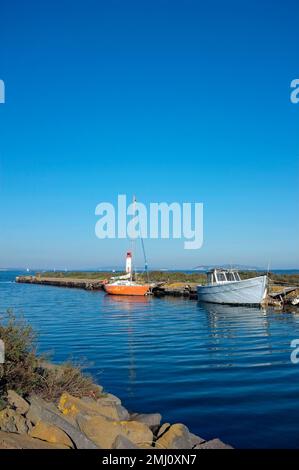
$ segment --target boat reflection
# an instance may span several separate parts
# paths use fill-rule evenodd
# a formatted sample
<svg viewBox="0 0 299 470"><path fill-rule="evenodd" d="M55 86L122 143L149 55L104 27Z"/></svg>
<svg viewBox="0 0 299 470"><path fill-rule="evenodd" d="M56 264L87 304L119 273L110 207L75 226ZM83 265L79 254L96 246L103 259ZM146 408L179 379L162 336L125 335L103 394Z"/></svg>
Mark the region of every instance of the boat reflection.
<svg viewBox="0 0 299 470"><path fill-rule="evenodd" d="M106 294L103 299L103 303L106 304L108 314L113 315L116 321L120 321L127 335L128 367L127 369L128 373L128 387L127 392L130 396L134 395L135 384L137 379L137 370L135 357L136 349L138 346L138 328L139 322L149 318L148 309L152 304L152 296L140 296L112 295Z"/></svg>
<svg viewBox="0 0 299 470"><path fill-rule="evenodd" d="M210 343L208 349L211 355L215 356L221 355L222 359L218 361L218 366L225 367L233 367L242 362L242 357L247 356L252 356L253 361L255 361L257 342L264 352L263 364L268 365L272 362L265 358L273 353L270 329L270 323L267 309L257 307L235 306L220 304L205 303L199 302L198 306L206 315L209 332Z"/></svg>
<svg viewBox="0 0 299 470"><path fill-rule="evenodd" d="M106 294L104 298L104 303L105 303L110 305L121 304L121 309L127 311L135 311L137 306L143 307L143 306L151 304L152 298L149 296L138 296L114 295L112 296L108 294Z"/></svg>
<svg viewBox="0 0 299 470"><path fill-rule="evenodd" d="M235 306L223 304L210 303L204 302L198 302L198 306L206 311L212 319L225 319L226 321L230 320L235 323L239 321L243 322L245 317L251 322L254 322L258 319L264 319L267 315L267 308L248 306Z"/></svg>

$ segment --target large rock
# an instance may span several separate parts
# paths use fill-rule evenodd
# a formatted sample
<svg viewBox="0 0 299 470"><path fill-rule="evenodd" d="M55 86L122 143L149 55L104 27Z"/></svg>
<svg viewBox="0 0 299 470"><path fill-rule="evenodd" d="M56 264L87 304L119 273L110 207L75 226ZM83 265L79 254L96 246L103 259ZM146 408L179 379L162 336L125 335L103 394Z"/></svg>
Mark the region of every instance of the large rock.
<svg viewBox="0 0 299 470"><path fill-rule="evenodd" d="M191 449L194 445L190 434L188 429L185 425L181 424L174 424L160 437L156 440L155 446L156 448L167 449Z"/></svg>
<svg viewBox="0 0 299 470"><path fill-rule="evenodd" d="M193 449L196 446L201 444L205 442L206 441L202 438L192 433L189 433L189 436L192 447Z"/></svg>
<svg viewBox="0 0 299 470"><path fill-rule="evenodd" d="M16 411L8 408L6 408L0 412L0 430L6 432L16 433L20 434L27 433L31 427L31 423L25 418Z"/></svg>
<svg viewBox="0 0 299 470"><path fill-rule="evenodd" d="M37 439L31 437L26 434L21 434L23 435L18 434L8 433L0 431L0 449L69 449L63 445L53 444Z"/></svg>
<svg viewBox="0 0 299 470"><path fill-rule="evenodd" d="M145 444L151 445L153 439L153 435L150 429L145 424L132 421L114 421L101 415L95 416L78 415L77 420L81 431L92 441L102 448L111 449L118 435L122 435L138 446Z"/></svg>
<svg viewBox="0 0 299 470"><path fill-rule="evenodd" d="M30 404L25 400L13 390L9 390L7 393L7 400L10 405L14 408L21 414L25 414L28 412Z"/></svg>
<svg viewBox="0 0 299 470"><path fill-rule="evenodd" d="M84 435L73 423L69 418L60 413L58 409L52 404L46 402L42 399L36 396L31 396L29 400L30 402L30 409L26 416L28 416L31 412L31 418L34 418L35 424L41 420L56 426L65 432L71 439L75 443L76 448L81 449L96 449L99 447Z"/></svg>
<svg viewBox="0 0 299 470"><path fill-rule="evenodd" d="M123 435L118 435L115 440L112 446L112 449L138 449L141 447L139 447Z"/></svg>
<svg viewBox="0 0 299 470"><path fill-rule="evenodd" d="M91 416L99 414L115 420L125 420L129 419L129 414L127 410L119 404L113 401L102 400L82 399L77 398L67 393L63 393L59 401L58 409L65 415L74 418L79 414L87 415Z"/></svg>
<svg viewBox="0 0 299 470"><path fill-rule="evenodd" d="M158 430L157 434L157 438L161 437L170 427L172 425L169 423L163 423L159 429Z"/></svg>
<svg viewBox="0 0 299 470"><path fill-rule="evenodd" d="M136 413L132 413L131 415L130 413L130 420L135 421L146 424L146 425L152 429L160 426L161 421L162 417L161 414L157 413L141 414Z"/></svg>
<svg viewBox="0 0 299 470"><path fill-rule="evenodd" d="M124 434L132 441L138 445L147 447L152 445L153 439L153 433L146 424L140 422L134 421L122 421L121 424L122 434Z"/></svg>
<svg viewBox="0 0 299 470"><path fill-rule="evenodd" d="M222 442L221 440L217 439L212 439L212 440L204 442L204 443L196 445L194 448L195 449L233 449L233 447Z"/></svg>
<svg viewBox="0 0 299 470"><path fill-rule="evenodd" d="M121 405L121 400L117 397L114 395L110 393L104 393L106 394L102 394L97 400L97 402L110 402L114 403L118 405Z"/></svg>
<svg viewBox="0 0 299 470"><path fill-rule="evenodd" d="M6 408L8 403L4 400L0 398L0 411Z"/></svg>
<svg viewBox="0 0 299 470"><path fill-rule="evenodd" d="M73 443L67 434L56 426L47 423L42 421L40 421L29 433L30 436L50 443L61 445L71 448L75 448Z"/></svg>
<svg viewBox="0 0 299 470"><path fill-rule="evenodd" d="M128 420L129 418L129 414L127 410L121 405L113 402L105 402L105 400L102 404L100 401L97 401L96 406L97 404L95 412L115 420Z"/></svg>

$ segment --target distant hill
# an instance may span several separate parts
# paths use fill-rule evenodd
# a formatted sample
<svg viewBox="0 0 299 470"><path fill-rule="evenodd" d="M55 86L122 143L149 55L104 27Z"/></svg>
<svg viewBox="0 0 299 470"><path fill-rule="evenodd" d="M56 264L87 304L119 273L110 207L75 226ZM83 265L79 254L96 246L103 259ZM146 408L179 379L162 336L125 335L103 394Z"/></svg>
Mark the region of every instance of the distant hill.
<svg viewBox="0 0 299 470"><path fill-rule="evenodd" d="M200 265L193 268L193 270L198 271L207 271L214 268L230 269L234 269L246 271L262 271L266 269L264 268L253 266L237 264L230 265L232 264L224 264L222 265Z"/></svg>

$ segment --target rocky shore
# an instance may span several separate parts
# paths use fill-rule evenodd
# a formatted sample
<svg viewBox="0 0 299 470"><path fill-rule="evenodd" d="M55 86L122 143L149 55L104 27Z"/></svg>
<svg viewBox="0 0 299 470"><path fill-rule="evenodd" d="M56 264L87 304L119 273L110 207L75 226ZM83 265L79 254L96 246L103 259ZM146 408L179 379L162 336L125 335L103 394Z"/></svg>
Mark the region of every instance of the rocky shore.
<svg viewBox="0 0 299 470"><path fill-rule="evenodd" d="M185 425L180 423L173 424L163 423L160 413L141 414L128 411L121 403L119 398L109 393L104 393L100 385L98 398L87 397L79 398L73 396L66 392L62 393L57 403L48 402L35 394L24 398L10 389L0 407L0 449L154 449L231 449L231 447L218 439L207 440L191 433Z"/></svg>
<svg viewBox="0 0 299 470"><path fill-rule="evenodd" d="M5 361L0 364L0 449L165 449L186 449L229 448L218 439L209 440L192 434L184 424L172 424L163 422L160 413L144 414L125 409L119 398L103 390L102 386L95 384L91 376L83 373L80 366L70 362L57 365L47 361L44 356L36 355L36 335L33 329L24 319L15 317L10 310L0 316L0 337L5 345Z"/></svg>

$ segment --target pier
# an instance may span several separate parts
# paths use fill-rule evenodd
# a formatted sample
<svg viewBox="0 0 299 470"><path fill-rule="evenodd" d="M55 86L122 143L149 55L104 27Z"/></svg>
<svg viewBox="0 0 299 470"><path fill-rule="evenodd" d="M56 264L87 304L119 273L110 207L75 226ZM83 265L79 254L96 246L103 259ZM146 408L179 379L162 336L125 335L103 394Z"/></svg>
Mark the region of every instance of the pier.
<svg viewBox="0 0 299 470"><path fill-rule="evenodd" d="M102 290L104 285L108 282L109 276L105 279L100 279L92 277L80 277L62 276L58 274L57 278L53 276L31 275L17 276L15 280L19 283L35 284L52 286L70 288L75 288L93 291L94 290ZM154 282L151 290L151 294L157 297L168 296L185 298L189 300L197 300L197 283L193 282L189 283L179 282L163 282ZM298 295L299 289L298 285L288 286L278 285L272 282L270 285L270 290L263 306L272 306L281 309L290 306L298 308L297 304L292 303L293 299Z"/></svg>
<svg viewBox="0 0 299 470"><path fill-rule="evenodd" d="M51 277L29 276L16 276L16 282L19 283L37 284L61 287L74 288L78 288L88 290L98 290L102 289L105 282L104 280L93 279L83 278L85 279L80 279L64 277Z"/></svg>

